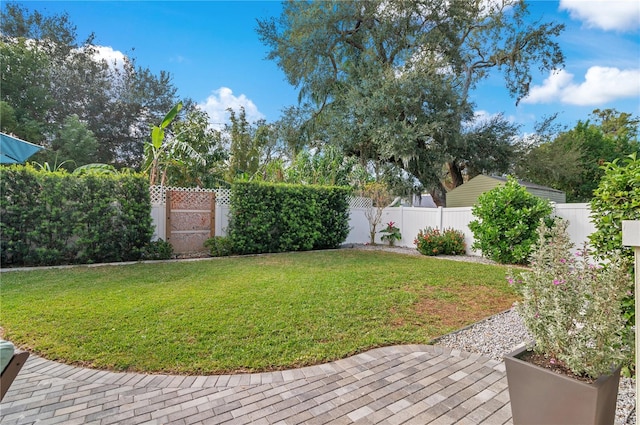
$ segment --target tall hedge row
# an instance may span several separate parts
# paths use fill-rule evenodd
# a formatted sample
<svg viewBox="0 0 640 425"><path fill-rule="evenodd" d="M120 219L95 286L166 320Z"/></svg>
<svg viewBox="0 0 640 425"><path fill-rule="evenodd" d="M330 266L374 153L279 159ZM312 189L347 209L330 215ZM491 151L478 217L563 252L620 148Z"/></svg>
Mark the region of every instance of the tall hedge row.
<svg viewBox="0 0 640 425"><path fill-rule="evenodd" d="M140 175L104 174L71 175L65 172L50 172L37 170L28 166L0 167L0 260L3 266L12 265L46 265L137 260L153 234L148 181Z"/></svg>
<svg viewBox="0 0 640 425"><path fill-rule="evenodd" d="M231 198L231 215L228 233L231 239L234 251L241 254L294 251L335 248L345 240L349 232L349 208L348 204L349 188L242 182L232 185Z"/></svg>

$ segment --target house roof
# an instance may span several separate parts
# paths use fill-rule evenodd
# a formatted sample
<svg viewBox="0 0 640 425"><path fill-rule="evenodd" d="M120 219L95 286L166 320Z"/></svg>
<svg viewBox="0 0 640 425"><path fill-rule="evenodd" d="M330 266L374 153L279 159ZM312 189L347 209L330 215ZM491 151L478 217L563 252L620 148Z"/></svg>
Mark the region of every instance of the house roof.
<svg viewBox="0 0 640 425"><path fill-rule="evenodd" d="M564 193L563 191L559 190L546 186L544 186L522 180L517 180L517 181L520 185L525 187L528 188L537 189L556 192L559 193ZM485 176L502 182L504 182L508 181L506 177L498 176Z"/></svg>

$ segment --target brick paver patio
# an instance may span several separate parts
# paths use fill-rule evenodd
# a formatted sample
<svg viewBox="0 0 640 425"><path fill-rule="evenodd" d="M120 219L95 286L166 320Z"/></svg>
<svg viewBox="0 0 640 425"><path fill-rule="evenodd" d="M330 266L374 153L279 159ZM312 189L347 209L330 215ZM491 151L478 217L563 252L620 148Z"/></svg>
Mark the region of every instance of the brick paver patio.
<svg viewBox="0 0 640 425"><path fill-rule="evenodd" d="M299 369L265 373L209 376L178 376L107 372L65 365L31 356L0 405L0 424L8 424L307 424L476 424L497 425L511 423L511 413L503 363L477 355L430 345L410 345L379 348L331 363Z"/></svg>

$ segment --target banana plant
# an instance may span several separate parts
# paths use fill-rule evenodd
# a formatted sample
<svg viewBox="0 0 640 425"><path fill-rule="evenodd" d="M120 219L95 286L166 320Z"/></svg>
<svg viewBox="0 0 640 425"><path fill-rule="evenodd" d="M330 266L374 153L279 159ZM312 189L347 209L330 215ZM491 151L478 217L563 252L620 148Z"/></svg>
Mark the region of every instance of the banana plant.
<svg viewBox="0 0 640 425"><path fill-rule="evenodd" d="M166 129L177 116L183 106L182 102L178 102L166 115L159 126L153 126L151 132L151 142L145 145L145 155L146 159L145 172L149 172L150 185L155 185L160 177L160 185L164 185L166 180L167 166L183 162L178 158L178 154L185 154L200 161L204 161L198 152L197 152L187 143L180 140L175 136L166 138Z"/></svg>

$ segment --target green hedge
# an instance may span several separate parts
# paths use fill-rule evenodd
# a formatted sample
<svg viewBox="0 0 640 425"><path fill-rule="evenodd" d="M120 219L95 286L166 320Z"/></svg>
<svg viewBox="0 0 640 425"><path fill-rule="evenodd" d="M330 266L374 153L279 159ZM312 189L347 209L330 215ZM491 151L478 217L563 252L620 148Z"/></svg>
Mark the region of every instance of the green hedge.
<svg viewBox="0 0 640 425"><path fill-rule="evenodd" d="M345 240L349 232L349 214L348 197L350 192L349 188L242 182L232 185L231 200L231 216L228 232L235 253L244 254L295 251L336 248Z"/></svg>
<svg viewBox="0 0 640 425"><path fill-rule="evenodd" d="M140 258L144 248L150 241L153 232L150 212L151 208L147 179L139 175L115 174L95 174L73 175L63 172L52 172L37 170L29 166L0 167L0 260L4 266L73 264L136 260Z"/></svg>

